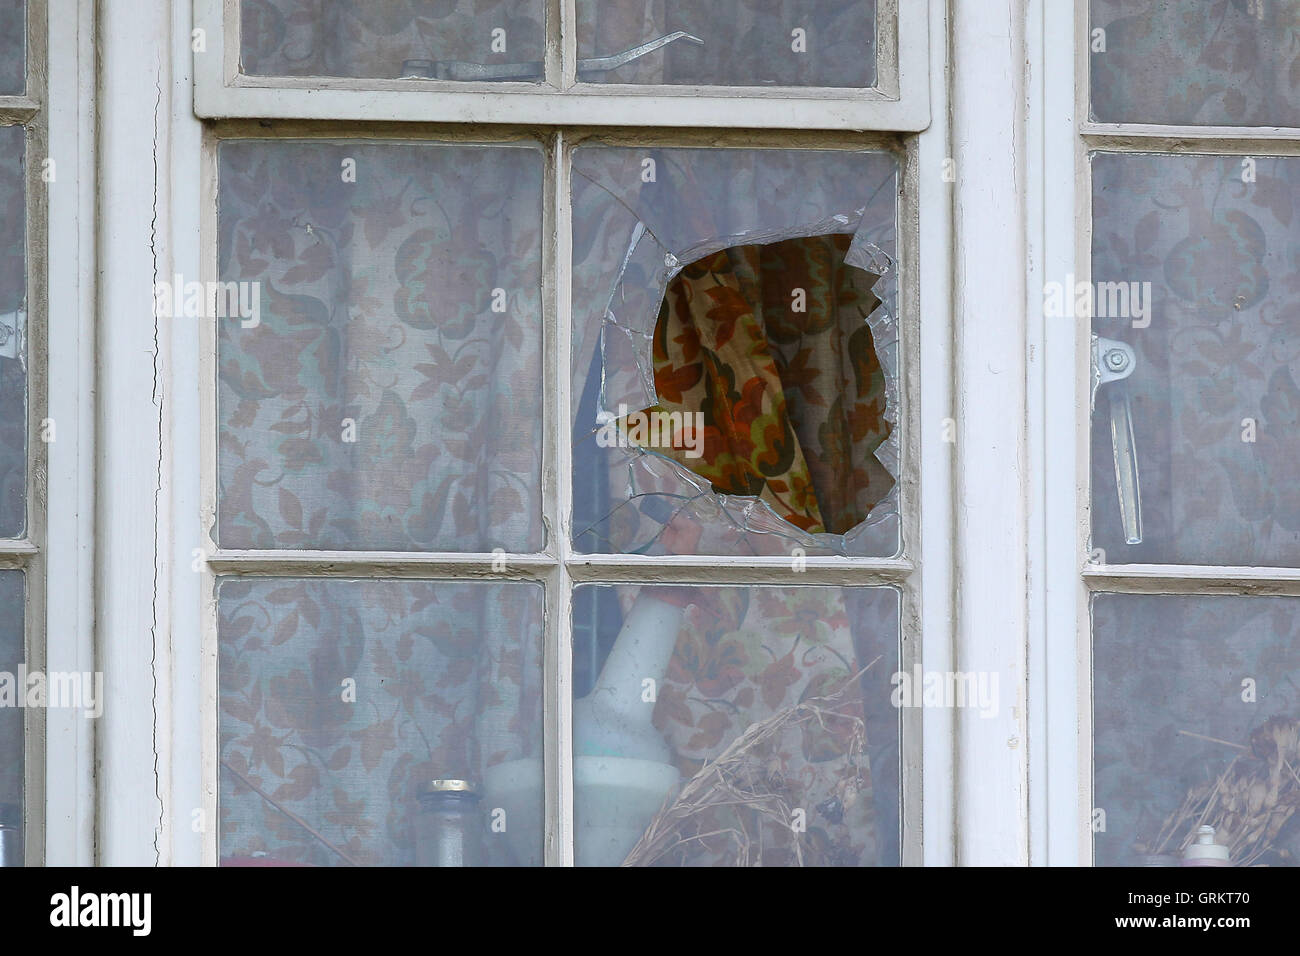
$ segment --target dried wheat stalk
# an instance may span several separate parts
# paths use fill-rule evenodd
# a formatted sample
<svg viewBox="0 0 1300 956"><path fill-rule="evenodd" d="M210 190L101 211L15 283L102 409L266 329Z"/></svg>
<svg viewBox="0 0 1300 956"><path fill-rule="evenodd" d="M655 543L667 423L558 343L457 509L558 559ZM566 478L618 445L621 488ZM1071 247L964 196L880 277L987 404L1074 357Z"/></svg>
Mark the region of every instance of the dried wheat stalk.
<svg viewBox="0 0 1300 956"><path fill-rule="evenodd" d="M1167 818L1153 845L1157 854L1185 849L1195 838L1197 828L1202 825L1215 826L1217 842L1228 847L1231 862L1238 867L1254 865L1275 848L1281 830L1300 807L1300 720L1273 716L1251 733L1249 747L1216 741L1243 750L1216 780L1190 789L1181 806ZM1176 847L1170 847L1171 841L1182 835Z"/></svg>
<svg viewBox="0 0 1300 956"><path fill-rule="evenodd" d="M803 701L752 724L714 759L706 763L658 812L622 866L648 866L660 861L680 847L724 839L733 842L735 866L759 865L764 847L762 822L765 818L788 829L793 815L788 789L781 775L779 762L763 753L786 730L815 720L824 729L829 721L851 721L848 751L851 764L856 767L865 744L865 726L861 718L834 710L845 691L874 664L874 660L831 694ZM733 809L735 826L707 829L700 825L703 815L720 808ZM856 774L842 782L839 798L844 806L851 806L857 795ZM805 852L799 840L792 841L797 865L805 865ZM758 821L752 834L745 822L747 816Z"/></svg>

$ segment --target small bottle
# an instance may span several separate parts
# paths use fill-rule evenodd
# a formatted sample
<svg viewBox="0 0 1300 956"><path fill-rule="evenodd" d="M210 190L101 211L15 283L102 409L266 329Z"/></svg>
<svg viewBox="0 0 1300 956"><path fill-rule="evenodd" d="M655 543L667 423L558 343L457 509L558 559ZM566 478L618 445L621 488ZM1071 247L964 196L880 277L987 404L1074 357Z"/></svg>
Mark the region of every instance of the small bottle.
<svg viewBox="0 0 1300 956"><path fill-rule="evenodd" d="M436 62L428 59L410 59L402 61L400 79L431 79L436 77Z"/></svg>
<svg viewBox="0 0 1300 956"><path fill-rule="evenodd" d="M1198 828L1195 841L1185 849L1182 861L1182 867L1230 867L1228 847L1215 843L1215 827L1203 825Z"/></svg>
<svg viewBox="0 0 1300 956"><path fill-rule="evenodd" d="M419 795L419 812L416 822L416 858L418 867L475 867L485 865L482 836L483 822L479 808L480 796L474 784L462 779L433 779L423 786Z"/></svg>

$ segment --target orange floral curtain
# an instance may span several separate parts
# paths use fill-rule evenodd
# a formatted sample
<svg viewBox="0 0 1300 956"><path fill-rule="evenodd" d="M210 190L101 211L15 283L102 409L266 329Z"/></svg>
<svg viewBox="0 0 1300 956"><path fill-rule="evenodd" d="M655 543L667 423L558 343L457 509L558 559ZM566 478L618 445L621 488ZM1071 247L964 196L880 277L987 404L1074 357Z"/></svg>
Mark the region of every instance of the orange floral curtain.
<svg viewBox="0 0 1300 956"><path fill-rule="evenodd" d="M885 419L885 377L865 318L881 304L871 289L879 277L843 263L852 237L829 235L724 249L686 266L668 288L654 334L654 380L659 402L651 412L703 414L702 455L693 458L690 435L653 448L709 480L717 493L758 496L785 520L807 532L843 533L862 521L893 485L893 478L874 454L892 429Z"/></svg>
<svg viewBox="0 0 1300 956"><path fill-rule="evenodd" d="M866 319L881 303L871 289L880 276L844 264L851 236L827 235L725 249L692 262L675 277L666 293L653 337L653 367L658 403L651 411L690 422L702 412L703 433L648 446L707 479L718 493L757 496L789 523L811 533L846 533L886 496L895 481L874 453L889 437L884 373ZM873 650L897 639L897 606L893 594L883 589L791 588L694 588L657 705L654 721L677 754L679 768L689 777L726 748L749 724L811 698L838 691L837 718L784 734L766 757L790 786L790 799L808 807L808 832L802 838L767 819L736 823L725 811L710 811L696 823L702 832L758 832L763 865L813 864L866 865L890 858L889 814L877 805L897 788L889 773L878 782L868 754L897 736L896 713L886 706L889 656L864 677L858 676ZM716 865L734 860L736 848L725 838L705 840L681 862ZM636 437L633 415L620 420L630 439Z"/></svg>

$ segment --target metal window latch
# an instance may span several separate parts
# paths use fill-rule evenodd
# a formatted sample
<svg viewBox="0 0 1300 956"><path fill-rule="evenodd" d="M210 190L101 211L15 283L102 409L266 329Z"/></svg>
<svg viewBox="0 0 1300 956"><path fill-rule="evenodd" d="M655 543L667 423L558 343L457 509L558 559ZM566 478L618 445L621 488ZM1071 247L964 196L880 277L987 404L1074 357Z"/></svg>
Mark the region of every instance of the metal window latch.
<svg viewBox="0 0 1300 956"><path fill-rule="evenodd" d="M1108 385L1112 450L1121 521L1126 544L1139 545L1143 539L1139 471L1134 438L1132 409L1126 380L1131 376L1137 362L1135 350L1126 343L1093 335L1092 340L1091 369L1091 407L1095 409L1096 392L1101 385Z"/></svg>
<svg viewBox="0 0 1300 956"><path fill-rule="evenodd" d="M24 309L0 315L0 358L8 358L23 361L25 357L25 326L26 314Z"/></svg>
<svg viewBox="0 0 1300 956"><path fill-rule="evenodd" d="M463 81L528 80L544 76L544 64L540 62L505 64L488 64L460 61L407 60L402 63L401 78L431 78ZM682 39L703 46L704 40L682 31L678 31L646 42L625 51L612 55L579 60L577 66L578 75L609 72L678 40Z"/></svg>

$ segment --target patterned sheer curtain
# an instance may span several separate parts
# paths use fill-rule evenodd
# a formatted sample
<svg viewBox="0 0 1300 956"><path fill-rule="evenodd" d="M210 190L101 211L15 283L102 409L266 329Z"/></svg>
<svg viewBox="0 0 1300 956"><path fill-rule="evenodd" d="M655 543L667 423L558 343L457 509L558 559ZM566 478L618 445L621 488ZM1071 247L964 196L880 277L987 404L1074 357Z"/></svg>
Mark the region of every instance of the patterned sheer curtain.
<svg viewBox="0 0 1300 956"><path fill-rule="evenodd" d="M534 551L545 542L540 516L541 153L534 148L243 141L223 144L221 155L221 272L224 281L256 283L261 290L260 322L219 321L219 438L217 539L223 547L415 551ZM480 782L487 766L540 752L541 599L534 585L287 579L223 582L219 597L223 859L263 854L278 860L315 863L411 863L414 792L422 780L448 776Z"/></svg>
<svg viewBox="0 0 1300 956"><path fill-rule="evenodd" d="M875 0L715 0L706 4L692 0L578 0L578 52L581 58L611 55L658 36L683 31L704 41L702 45L679 41L610 73L596 73L580 78L596 82L737 86L796 86L869 87L875 83Z"/></svg>
<svg viewBox="0 0 1300 956"><path fill-rule="evenodd" d="M0 127L0 537L20 537L24 530L27 468L26 360L15 314L26 307L25 131L21 126Z"/></svg>
<svg viewBox="0 0 1300 956"><path fill-rule="evenodd" d="M409 60L508 63L543 61L545 40L543 0L241 0L241 60L244 71L250 75L396 78L403 75L403 64ZM505 31L494 39L493 30Z"/></svg>
<svg viewBox="0 0 1300 956"><path fill-rule="evenodd" d="M0 317L0 350L0 537L15 538L24 534L27 475L27 357L17 331L16 313L26 307L26 250L25 130L20 126L0 127ZM17 684L16 676L26 655L24 637L24 572L0 569L0 671L15 676L14 686L5 689L15 697L0 707L0 823L20 823L24 789L24 711L16 705L26 689ZM17 60L19 89L22 81L22 55ZM13 61L0 54L0 64L11 65Z"/></svg>

